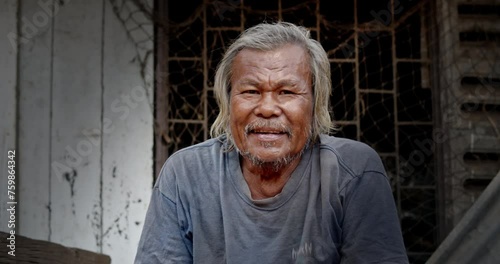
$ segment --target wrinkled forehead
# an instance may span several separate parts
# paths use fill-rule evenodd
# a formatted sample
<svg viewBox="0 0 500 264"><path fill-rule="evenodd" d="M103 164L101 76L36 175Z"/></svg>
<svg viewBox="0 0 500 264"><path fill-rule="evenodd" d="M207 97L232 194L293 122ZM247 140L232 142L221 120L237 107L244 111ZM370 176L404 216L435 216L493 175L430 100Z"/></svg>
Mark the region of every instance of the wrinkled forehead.
<svg viewBox="0 0 500 264"><path fill-rule="evenodd" d="M309 57L305 50L299 46L295 45L286 45L279 48L265 51L254 49L243 49L235 58L232 65L230 81L233 85L235 80L239 83L248 79L247 81L264 81L268 80L279 81L286 79L290 82L295 80L295 82L311 80L311 70L309 64ZM261 80L263 78L266 80Z"/></svg>
<svg viewBox="0 0 500 264"><path fill-rule="evenodd" d="M236 61L240 63L254 60L254 58L264 54L264 57L260 57L259 60L268 60L275 61L282 59L290 59L291 61L295 61L300 60L307 68L311 69L311 57L307 49L302 45L294 43L287 43L282 45L277 46L271 49L262 49L250 47L245 47L239 50L235 55L232 60L230 64L230 71L232 72L234 69L234 65Z"/></svg>

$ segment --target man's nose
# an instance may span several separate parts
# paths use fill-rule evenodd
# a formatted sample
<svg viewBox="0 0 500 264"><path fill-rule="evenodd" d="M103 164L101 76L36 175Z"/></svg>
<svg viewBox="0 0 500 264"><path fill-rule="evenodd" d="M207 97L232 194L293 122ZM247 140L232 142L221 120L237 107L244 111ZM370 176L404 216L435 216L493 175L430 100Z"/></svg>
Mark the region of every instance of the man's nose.
<svg viewBox="0 0 500 264"><path fill-rule="evenodd" d="M277 116L281 115L282 111L281 106L276 94L275 94L271 92L265 92L267 93L262 93L261 96L260 100L259 100L254 112L257 116L260 116L266 118Z"/></svg>

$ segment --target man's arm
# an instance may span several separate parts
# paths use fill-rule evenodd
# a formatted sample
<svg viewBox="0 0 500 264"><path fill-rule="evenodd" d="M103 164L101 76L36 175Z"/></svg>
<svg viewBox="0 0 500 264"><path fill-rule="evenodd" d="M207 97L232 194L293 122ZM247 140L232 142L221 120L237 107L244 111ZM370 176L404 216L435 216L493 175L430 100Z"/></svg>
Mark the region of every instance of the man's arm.
<svg viewBox="0 0 500 264"><path fill-rule="evenodd" d="M341 250L342 258L342 263L408 263L395 203L389 183L386 177L383 173L376 171L366 171L361 175L356 177L345 187L345 194L343 228L342 239L343 241Z"/></svg>
<svg viewBox="0 0 500 264"><path fill-rule="evenodd" d="M190 242L184 235L178 220L177 204L161 192L158 187L154 187L145 222L141 236L134 264L180 263L192 263L192 255L188 246Z"/></svg>

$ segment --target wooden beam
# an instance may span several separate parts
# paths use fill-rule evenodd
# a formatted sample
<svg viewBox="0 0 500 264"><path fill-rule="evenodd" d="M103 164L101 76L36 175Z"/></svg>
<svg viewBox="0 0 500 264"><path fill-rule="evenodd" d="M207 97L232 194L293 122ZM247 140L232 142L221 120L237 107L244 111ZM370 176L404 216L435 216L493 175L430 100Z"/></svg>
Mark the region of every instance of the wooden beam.
<svg viewBox="0 0 500 264"><path fill-rule="evenodd" d="M9 247L9 236L11 235L0 231L0 248L2 249L0 252L0 263L8 264L21 263L57 264L111 264L111 259L109 256L75 248L66 247L55 243L39 240L31 239L23 236L15 235L15 251L13 251L14 257L7 253L12 250Z"/></svg>
<svg viewBox="0 0 500 264"><path fill-rule="evenodd" d="M156 63L155 61L156 73L155 100L155 172L155 180L161 169L168 156L168 147L169 139L167 122L168 116L168 72L169 74L168 62L168 1L157 0L156 3L157 17L161 17L161 23L155 28L157 37L156 44Z"/></svg>

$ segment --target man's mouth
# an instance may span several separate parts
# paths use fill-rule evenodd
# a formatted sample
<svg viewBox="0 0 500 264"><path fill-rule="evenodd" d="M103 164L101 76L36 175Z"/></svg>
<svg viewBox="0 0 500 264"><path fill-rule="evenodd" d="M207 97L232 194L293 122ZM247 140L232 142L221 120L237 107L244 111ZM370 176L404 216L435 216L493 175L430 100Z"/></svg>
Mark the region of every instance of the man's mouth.
<svg viewBox="0 0 500 264"><path fill-rule="evenodd" d="M286 131L276 130L269 129L263 128L259 128L257 129L253 129L249 131L249 133L264 134L287 134Z"/></svg>
<svg viewBox="0 0 500 264"><path fill-rule="evenodd" d="M258 129L253 129L255 130L251 130L247 133L247 137L248 135L252 135L256 139L262 142L275 142L282 139L288 134L284 131L280 130ZM271 146L270 144L268 147Z"/></svg>
<svg viewBox="0 0 500 264"><path fill-rule="evenodd" d="M278 122L262 121L257 121L247 125L245 128L245 135L256 135L262 140L270 141L279 139L284 135L291 137L291 131L288 127L283 124Z"/></svg>

